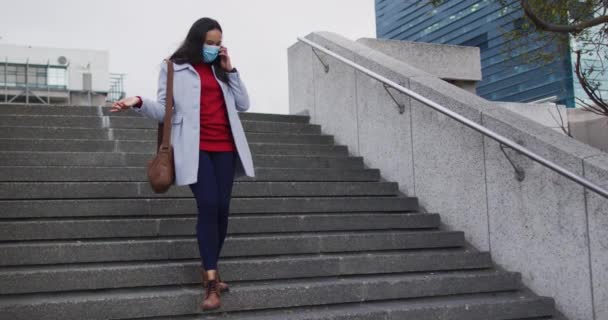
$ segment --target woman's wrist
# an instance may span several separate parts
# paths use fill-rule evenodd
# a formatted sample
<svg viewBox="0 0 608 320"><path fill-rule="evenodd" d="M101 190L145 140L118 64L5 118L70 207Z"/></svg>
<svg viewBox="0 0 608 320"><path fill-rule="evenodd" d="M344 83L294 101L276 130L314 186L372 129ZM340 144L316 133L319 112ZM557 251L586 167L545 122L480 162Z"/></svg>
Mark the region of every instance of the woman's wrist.
<svg viewBox="0 0 608 320"><path fill-rule="evenodd" d="M143 101L141 97L140 96L136 96L136 97L138 100L138 102L134 105L132 106L135 108L140 108L142 105Z"/></svg>

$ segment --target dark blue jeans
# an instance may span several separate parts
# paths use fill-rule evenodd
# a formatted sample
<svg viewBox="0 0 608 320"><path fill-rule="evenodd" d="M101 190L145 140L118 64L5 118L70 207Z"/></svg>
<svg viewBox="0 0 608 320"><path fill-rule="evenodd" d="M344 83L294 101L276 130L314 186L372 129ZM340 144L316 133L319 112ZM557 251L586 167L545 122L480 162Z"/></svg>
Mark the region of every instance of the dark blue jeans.
<svg viewBox="0 0 608 320"><path fill-rule="evenodd" d="M201 265L207 270L213 269L217 269L217 262L225 239L227 234L229 210L236 162L237 152L220 152L199 150L199 165L197 182L189 185L193 193L196 200L198 211L196 230L199 250L202 261Z"/></svg>

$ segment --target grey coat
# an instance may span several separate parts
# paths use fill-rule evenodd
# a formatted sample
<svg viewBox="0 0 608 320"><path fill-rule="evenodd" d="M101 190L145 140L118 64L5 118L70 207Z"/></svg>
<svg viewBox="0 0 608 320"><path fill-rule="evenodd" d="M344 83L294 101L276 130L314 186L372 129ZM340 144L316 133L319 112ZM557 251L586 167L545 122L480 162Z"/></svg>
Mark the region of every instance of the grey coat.
<svg viewBox="0 0 608 320"><path fill-rule="evenodd" d="M175 177L174 185L180 186L195 183L198 175L200 124L200 101L201 87L200 77L192 65L185 63L180 65L174 63L174 111L172 119L172 125L171 142L174 149ZM251 177L255 176L253 161L247 140L237 111L245 111L249 109L249 97L245 86L241 79L238 71L234 72L227 72L230 86L218 79L219 84L222 89L227 109L228 118L238 154L235 171L235 178L245 175ZM165 103L167 64L163 60L159 76L157 94L157 100L142 97L142 104L140 108L132 108L137 112L149 118L162 122L165 114ZM216 78L215 68L211 68Z"/></svg>

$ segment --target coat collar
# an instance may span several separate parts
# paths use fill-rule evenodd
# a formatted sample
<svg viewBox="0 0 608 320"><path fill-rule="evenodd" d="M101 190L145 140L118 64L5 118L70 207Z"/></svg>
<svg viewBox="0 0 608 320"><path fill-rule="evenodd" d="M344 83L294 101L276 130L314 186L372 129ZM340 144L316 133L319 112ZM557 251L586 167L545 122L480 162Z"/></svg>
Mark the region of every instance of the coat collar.
<svg viewBox="0 0 608 320"><path fill-rule="evenodd" d="M191 64L187 63L179 64L174 63L174 70L176 71L180 70L185 69L187 68L192 70L195 71Z"/></svg>
<svg viewBox="0 0 608 320"><path fill-rule="evenodd" d="M179 64L175 64L174 62L174 71L182 70L184 69L188 69L198 75L198 73L191 64L187 63ZM213 66L212 64L211 68L215 78L217 79L217 75L216 72L214 64ZM226 89L225 84L221 81L218 80L218 82L222 88L223 89L225 90Z"/></svg>
<svg viewBox="0 0 608 320"><path fill-rule="evenodd" d="M174 69L175 71L179 70L186 69L186 68L192 70L193 72L197 72L196 71L192 65L188 63L178 64L174 63ZM212 65L212 69L215 73L215 67L216 66Z"/></svg>

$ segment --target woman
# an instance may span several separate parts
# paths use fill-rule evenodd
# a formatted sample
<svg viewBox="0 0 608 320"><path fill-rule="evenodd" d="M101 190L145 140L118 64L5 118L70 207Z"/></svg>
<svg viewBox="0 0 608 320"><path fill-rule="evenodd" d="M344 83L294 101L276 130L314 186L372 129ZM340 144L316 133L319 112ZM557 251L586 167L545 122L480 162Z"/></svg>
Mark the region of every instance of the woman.
<svg viewBox="0 0 608 320"><path fill-rule="evenodd" d="M233 180L244 175L255 177L251 153L237 111L246 111L249 107L249 97L238 71L233 66L226 47L222 46L222 29L216 20L209 18L201 18L192 25L185 40L170 58L174 66L174 105L171 140L174 149L175 185L188 185L196 199L198 210L196 230L201 261L201 275L205 292L201 307L205 310L220 308L220 292L228 289L228 285L221 280L217 267L217 263L227 231L229 209ZM114 103L111 111L115 112L130 108L162 123L165 112L165 98L167 67L163 60L160 73L156 100L136 96L123 99Z"/></svg>

